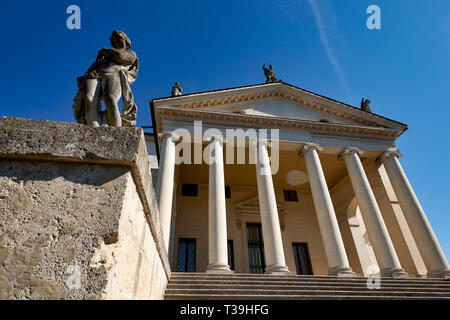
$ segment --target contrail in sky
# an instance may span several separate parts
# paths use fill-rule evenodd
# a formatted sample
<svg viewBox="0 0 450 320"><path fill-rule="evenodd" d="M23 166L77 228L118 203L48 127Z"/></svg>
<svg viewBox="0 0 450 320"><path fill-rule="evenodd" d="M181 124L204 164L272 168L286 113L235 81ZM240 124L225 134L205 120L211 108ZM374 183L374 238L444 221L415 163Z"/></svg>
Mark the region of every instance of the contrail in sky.
<svg viewBox="0 0 450 320"><path fill-rule="evenodd" d="M347 99L351 98L350 89L344 75L344 73L336 58L336 57L330 44L325 29L325 25L321 14L318 6L315 0L307 0L311 7L316 25L318 29L321 42L323 46L327 56L331 63L347 96Z"/></svg>

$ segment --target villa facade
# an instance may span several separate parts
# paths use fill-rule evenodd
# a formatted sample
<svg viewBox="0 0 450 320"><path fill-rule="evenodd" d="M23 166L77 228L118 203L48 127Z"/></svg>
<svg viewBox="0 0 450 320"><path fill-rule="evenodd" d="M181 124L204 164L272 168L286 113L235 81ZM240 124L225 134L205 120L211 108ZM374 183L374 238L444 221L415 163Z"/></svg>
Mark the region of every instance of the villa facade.
<svg viewBox="0 0 450 320"><path fill-rule="evenodd" d="M152 100L151 105L155 137L148 136L147 147L153 157L151 164L155 171L155 186L161 224L172 272L260 274L279 274L361 276L380 274L385 277L444 277L450 274L448 263L422 208L400 164L396 139L407 130L407 125L302 89L283 82L278 82L185 95L177 95Z"/></svg>

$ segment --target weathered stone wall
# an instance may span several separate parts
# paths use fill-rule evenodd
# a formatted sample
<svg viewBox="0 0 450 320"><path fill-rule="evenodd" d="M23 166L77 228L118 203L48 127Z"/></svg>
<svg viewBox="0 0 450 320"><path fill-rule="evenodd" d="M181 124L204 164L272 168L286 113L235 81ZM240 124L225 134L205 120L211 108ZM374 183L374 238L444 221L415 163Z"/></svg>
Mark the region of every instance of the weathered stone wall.
<svg viewBox="0 0 450 320"><path fill-rule="evenodd" d="M105 265L106 269L110 269L108 283L104 294L104 298L111 299L161 299L164 293L166 283L165 278L166 276L164 268L160 261L158 250L152 238L151 232L145 218L144 210L132 178L131 174L127 173L126 178L128 182L125 192L124 200L120 217L118 234L120 235L117 243L108 245L105 241L101 241L101 247L96 253L92 261L99 266Z"/></svg>
<svg viewBox="0 0 450 320"><path fill-rule="evenodd" d="M149 170L144 138L141 130L133 128L91 128L74 124L44 121L3 118L0 122L0 299L161 299L170 273L168 261L162 240L157 208Z"/></svg>

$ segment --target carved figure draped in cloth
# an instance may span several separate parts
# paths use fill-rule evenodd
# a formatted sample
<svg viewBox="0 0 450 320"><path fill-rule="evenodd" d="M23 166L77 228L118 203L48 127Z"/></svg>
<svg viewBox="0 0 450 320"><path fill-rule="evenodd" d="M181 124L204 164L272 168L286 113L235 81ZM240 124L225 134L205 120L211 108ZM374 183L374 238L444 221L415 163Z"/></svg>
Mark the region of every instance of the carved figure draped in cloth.
<svg viewBox="0 0 450 320"><path fill-rule="evenodd" d="M113 48L100 49L96 60L85 74L77 79L79 89L74 101L73 109L75 118L78 123L96 127L103 125L107 125L117 127L130 127L136 125L137 108L130 86L136 79L139 68L139 62L136 53L131 50L131 42L125 33L116 30L112 34L110 41ZM118 105L121 95L123 103L122 113L120 113ZM101 103L103 99L107 110L102 111Z"/></svg>

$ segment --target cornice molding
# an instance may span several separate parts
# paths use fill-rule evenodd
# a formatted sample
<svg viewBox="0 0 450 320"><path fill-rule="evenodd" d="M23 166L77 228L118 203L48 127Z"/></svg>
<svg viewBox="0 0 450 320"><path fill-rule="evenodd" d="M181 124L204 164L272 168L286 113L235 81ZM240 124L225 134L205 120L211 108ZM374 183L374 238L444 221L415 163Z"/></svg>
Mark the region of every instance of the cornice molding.
<svg viewBox="0 0 450 320"><path fill-rule="evenodd" d="M358 123L364 126L394 128L404 131L407 126L375 114L364 112L358 109L316 94L299 89L283 83L275 83L277 84L263 85L254 87L230 89L215 92L194 94L189 96L184 96L168 99L155 100L154 102L156 107L166 107L192 109L212 109L219 108L225 105L231 105L249 101L255 101L270 98L279 98L290 102L297 105L305 106L319 112L327 114L343 119Z"/></svg>
<svg viewBox="0 0 450 320"><path fill-rule="evenodd" d="M312 133L322 133L336 135L362 137L360 136L388 139L395 139L402 134L403 130L379 127L371 127L354 125L330 123L292 119L251 115L247 115L206 110L200 110L191 108L157 107L158 111L155 116L158 129L161 130L164 120L193 121L201 121L211 123L217 123L240 127L262 128L273 129L306 130Z"/></svg>

